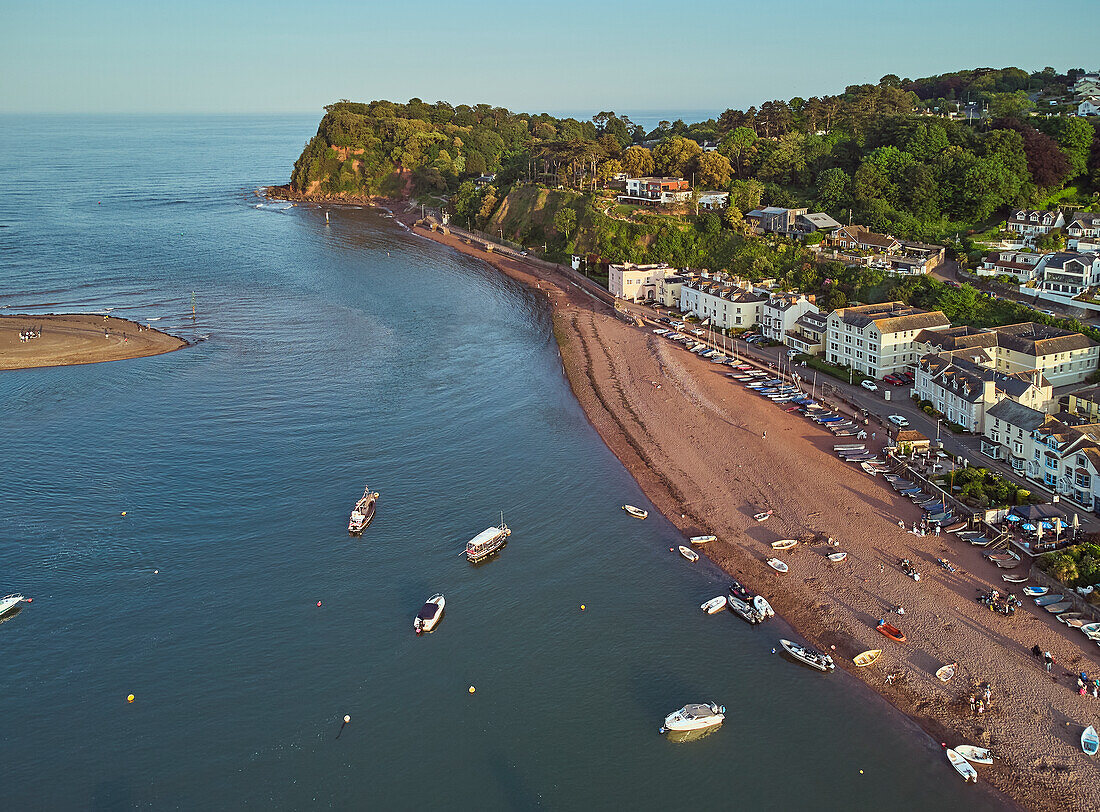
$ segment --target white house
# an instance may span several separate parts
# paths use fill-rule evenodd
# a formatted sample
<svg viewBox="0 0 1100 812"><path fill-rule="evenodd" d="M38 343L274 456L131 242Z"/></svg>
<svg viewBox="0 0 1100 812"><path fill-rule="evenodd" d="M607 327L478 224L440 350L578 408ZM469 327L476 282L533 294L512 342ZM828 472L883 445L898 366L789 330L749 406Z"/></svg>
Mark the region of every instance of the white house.
<svg viewBox="0 0 1100 812"><path fill-rule="evenodd" d="M658 283L666 277L677 275L679 271L664 263L645 265L635 265L631 263L625 263L618 265L609 265L608 289L615 297L633 301L658 299Z"/></svg>
<svg viewBox="0 0 1100 812"><path fill-rule="evenodd" d="M950 322L941 311L926 311L898 302L889 302L881 304L839 308L828 315L824 356L829 363L849 367L876 379L917 365L919 345L914 341L920 331L950 328Z"/></svg>
<svg viewBox="0 0 1100 812"><path fill-rule="evenodd" d="M1030 237L1044 235L1064 225L1064 215L1060 210L1048 211L1021 209L1012 211L1007 221L1008 230Z"/></svg>
<svg viewBox="0 0 1100 812"><path fill-rule="evenodd" d="M761 333L770 341L785 342L787 332L794 329L797 322L807 312L818 313L819 309L812 298L800 293L774 293L762 304L760 321Z"/></svg>
<svg viewBox="0 0 1100 812"><path fill-rule="evenodd" d="M1100 95L1091 95L1083 97L1078 105L1077 112L1077 116L1084 117L1095 116L1100 115Z"/></svg>
<svg viewBox="0 0 1100 812"><path fill-rule="evenodd" d="M746 329L757 325L760 319L763 303L767 301L768 297L731 283L709 279L699 279L682 284L680 306L682 312L691 313L721 329Z"/></svg>
<svg viewBox="0 0 1100 812"><path fill-rule="evenodd" d="M1027 251L994 251L985 256L981 267L976 270L978 276L998 276L1003 275L1013 277L1018 280L1021 284L1025 284L1039 276L1039 266L1045 255Z"/></svg>
<svg viewBox="0 0 1100 812"><path fill-rule="evenodd" d="M1071 297L1077 296L1089 288L1100 284L1100 254L1086 253L1059 252L1045 256L1041 264L1042 276L1041 289Z"/></svg>
<svg viewBox="0 0 1100 812"><path fill-rule="evenodd" d="M700 209L711 211L723 210L728 207L729 196L729 192L709 191L699 193L697 200Z"/></svg>

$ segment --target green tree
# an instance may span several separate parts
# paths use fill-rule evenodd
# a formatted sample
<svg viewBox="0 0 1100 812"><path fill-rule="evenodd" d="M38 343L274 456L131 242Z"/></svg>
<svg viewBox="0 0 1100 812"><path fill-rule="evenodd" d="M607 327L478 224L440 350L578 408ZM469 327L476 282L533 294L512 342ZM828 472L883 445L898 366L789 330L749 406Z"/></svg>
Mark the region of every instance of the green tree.
<svg viewBox="0 0 1100 812"><path fill-rule="evenodd" d="M833 167L819 172L816 179L817 197L824 207L835 207L847 198L850 188L851 180L845 171L837 167Z"/></svg>
<svg viewBox="0 0 1100 812"><path fill-rule="evenodd" d="M758 135L754 130L742 126L734 129L727 134L719 144L718 151L730 159L735 174L740 176L744 162L750 157L758 140Z"/></svg>
<svg viewBox="0 0 1100 812"><path fill-rule="evenodd" d="M1094 128L1087 120L1074 117L1055 116L1040 122L1040 130L1053 138L1069 161L1073 177L1086 174L1095 132Z"/></svg>
<svg viewBox="0 0 1100 812"><path fill-rule="evenodd" d="M556 230L564 236L569 237L576 228L577 218L576 212L572 209L563 207L556 212L554 218L554 225Z"/></svg>
<svg viewBox="0 0 1100 812"><path fill-rule="evenodd" d="M1011 118L1024 119L1035 106L1024 90L1014 92L993 94L989 100L989 111L992 118Z"/></svg>
<svg viewBox="0 0 1100 812"><path fill-rule="evenodd" d="M650 150L641 146L632 146L625 150L621 159L623 170L633 177L642 177L651 175L655 170L655 162Z"/></svg>
<svg viewBox="0 0 1100 812"><path fill-rule="evenodd" d="M657 145L651 153L656 166L656 170L663 175L675 177L683 177L688 172L691 165L702 153L702 148L695 141L675 135Z"/></svg>
<svg viewBox="0 0 1100 812"><path fill-rule="evenodd" d="M736 180L731 182L730 189L729 207L736 208L742 213L746 213L760 207L765 189L763 184L755 180Z"/></svg>
<svg viewBox="0 0 1100 812"><path fill-rule="evenodd" d="M717 152L704 152L698 156L695 162L696 184L701 187L712 189L724 189L729 185L731 178L731 165L729 159Z"/></svg>

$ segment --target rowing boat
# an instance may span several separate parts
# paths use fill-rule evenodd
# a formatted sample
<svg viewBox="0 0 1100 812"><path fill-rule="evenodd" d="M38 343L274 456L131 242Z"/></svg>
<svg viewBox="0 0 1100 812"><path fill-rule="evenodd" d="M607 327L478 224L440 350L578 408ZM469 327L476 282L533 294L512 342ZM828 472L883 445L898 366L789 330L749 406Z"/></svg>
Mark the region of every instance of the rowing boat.
<svg viewBox="0 0 1100 812"><path fill-rule="evenodd" d="M797 545L799 541L792 539L782 539L777 541L772 542L771 546L774 550L781 551L789 549Z"/></svg>
<svg viewBox="0 0 1100 812"><path fill-rule="evenodd" d="M690 537L689 541L693 544L702 544L712 542L718 539L716 535L702 535Z"/></svg>
<svg viewBox="0 0 1100 812"><path fill-rule="evenodd" d="M957 669L957 663L951 663L940 668L935 672L938 679L943 682L949 682L955 674Z"/></svg>
<svg viewBox="0 0 1100 812"><path fill-rule="evenodd" d="M846 559L848 554L845 552L839 551L830 554L827 556L829 560L834 562L838 562L842 561Z"/></svg>
<svg viewBox="0 0 1100 812"><path fill-rule="evenodd" d="M853 657L853 661L857 667L865 667L870 665L877 661L882 654L882 650L875 649L871 650L865 651Z"/></svg>
<svg viewBox="0 0 1100 812"><path fill-rule="evenodd" d="M947 748L945 752L950 762L957 772L968 782L972 781L977 784L978 776L977 772L974 768L963 756L953 749Z"/></svg>
<svg viewBox="0 0 1100 812"><path fill-rule="evenodd" d="M623 510L633 517L644 520L648 517L648 511L628 504L621 506Z"/></svg>
<svg viewBox="0 0 1100 812"><path fill-rule="evenodd" d="M680 555L690 562L695 563L699 558L698 553L685 546L682 545L678 548Z"/></svg>
<svg viewBox="0 0 1100 812"><path fill-rule="evenodd" d="M766 563L776 571L782 573L788 572L789 568L787 564L776 558L769 558Z"/></svg>
<svg viewBox="0 0 1100 812"><path fill-rule="evenodd" d="M1090 725L1082 732L1081 739L1082 750L1087 754L1091 755L1095 755L1100 747L1100 739L1095 728Z"/></svg>
<svg viewBox="0 0 1100 812"><path fill-rule="evenodd" d="M953 749L970 762L984 764L993 764L993 758L990 750L972 745L958 745Z"/></svg>

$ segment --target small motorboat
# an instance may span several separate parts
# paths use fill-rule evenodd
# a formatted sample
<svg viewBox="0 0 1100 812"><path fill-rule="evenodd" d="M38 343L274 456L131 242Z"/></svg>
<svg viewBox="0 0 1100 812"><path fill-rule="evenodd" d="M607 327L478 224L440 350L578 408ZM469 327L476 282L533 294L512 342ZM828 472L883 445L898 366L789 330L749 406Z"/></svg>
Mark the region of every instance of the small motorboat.
<svg viewBox="0 0 1100 812"><path fill-rule="evenodd" d="M1081 739L1081 745L1082 749L1086 754L1095 755L1100 747L1100 739L1095 728L1090 725L1082 732Z"/></svg>
<svg viewBox="0 0 1100 812"><path fill-rule="evenodd" d="M945 752L950 762L957 772L968 782L972 781L977 784L978 776L977 772L974 768L963 756L953 749L947 748Z"/></svg>
<svg viewBox="0 0 1100 812"><path fill-rule="evenodd" d="M757 624L761 622L765 619L754 607L751 603L731 595L727 599L727 607L734 613L751 624Z"/></svg>
<svg viewBox="0 0 1100 812"><path fill-rule="evenodd" d="M443 593L437 593L427 600L414 621L414 628L417 634L432 631L442 617L445 606L445 599Z"/></svg>
<svg viewBox="0 0 1100 812"><path fill-rule="evenodd" d="M1060 594L1056 595L1047 594L1033 600L1037 606L1043 607L1058 603L1064 600L1064 596Z"/></svg>
<svg viewBox="0 0 1100 812"><path fill-rule="evenodd" d="M365 490L363 495L354 507L349 519L348 532L352 535L360 535L372 521L375 515L377 499L380 495L376 492L372 492L368 486Z"/></svg>
<svg viewBox="0 0 1100 812"><path fill-rule="evenodd" d="M906 636L900 629L884 621L880 621L876 627L879 632L885 636L900 643L906 642Z"/></svg>
<svg viewBox="0 0 1100 812"><path fill-rule="evenodd" d="M782 551L790 549L797 545L798 541L794 539L781 539L771 543L771 547L775 550Z"/></svg>
<svg viewBox="0 0 1100 812"><path fill-rule="evenodd" d="M853 657L853 661L857 667L865 667L871 665L879 659L882 653L882 650L875 649L871 650L865 651Z"/></svg>
<svg viewBox="0 0 1100 812"><path fill-rule="evenodd" d="M692 536L689 540L691 544L703 544L715 541L717 540L717 536L713 535L701 535L699 536Z"/></svg>
<svg viewBox="0 0 1100 812"><path fill-rule="evenodd" d="M1089 636L1100 633L1100 623L1093 622L1085 624L1078 627L1081 632Z"/></svg>
<svg viewBox="0 0 1100 812"><path fill-rule="evenodd" d="M702 604L700 607L702 611L708 614L714 614L719 612L726 608L727 604L727 598L724 596L718 596Z"/></svg>
<svg viewBox="0 0 1100 812"><path fill-rule="evenodd" d="M660 729L660 733L702 730L720 725L724 720L725 707L712 703L695 703L689 704L667 716L664 721L664 725Z"/></svg>
<svg viewBox="0 0 1100 812"><path fill-rule="evenodd" d="M787 564L776 558L769 558L766 562L769 566L778 572L783 573L788 572L789 568Z"/></svg>
<svg viewBox="0 0 1100 812"><path fill-rule="evenodd" d="M958 745L953 749L959 754L972 763L989 764L993 764L993 758L990 750L972 745Z"/></svg>
<svg viewBox="0 0 1100 812"><path fill-rule="evenodd" d="M12 611L20 602L26 602L30 603L33 600L17 593L14 593L0 598L0 616Z"/></svg>
<svg viewBox="0 0 1100 812"><path fill-rule="evenodd" d="M631 516L643 520L648 517L648 511L628 504L625 504L620 507Z"/></svg>
<svg viewBox="0 0 1100 812"><path fill-rule="evenodd" d="M773 511L771 510L766 511L755 514L753 518L758 522L762 522L765 521L773 515Z"/></svg>
<svg viewBox="0 0 1100 812"><path fill-rule="evenodd" d="M834 669L835 665L831 657L808 646L800 644L784 639L780 639L780 643L783 649L793 657L803 663L822 672L827 672Z"/></svg>
<svg viewBox="0 0 1100 812"><path fill-rule="evenodd" d="M1017 575L1002 575L1002 580L1008 583L1018 584L1025 583L1029 580L1029 576L1025 575L1021 576Z"/></svg>
<svg viewBox="0 0 1100 812"><path fill-rule="evenodd" d="M826 557L831 561L836 562L840 562L846 559L848 555L847 553L842 551L838 551L830 554Z"/></svg>
<svg viewBox="0 0 1100 812"><path fill-rule="evenodd" d="M1045 595L1049 592L1049 588L1040 586L1029 586L1022 589L1023 594L1029 597L1036 598Z"/></svg>
<svg viewBox="0 0 1100 812"><path fill-rule="evenodd" d="M1059 614L1067 611L1073 607L1073 601L1061 601L1056 603L1045 605L1043 608L1048 612L1052 614Z"/></svg>
<svg viewBox="0 0 1100 812"><path fill-rule="evenodd" d="M752 605L761 616L764 619L775 616L775 613L769 602L762 595L756 595L752 601Z"/></svg>
<svg viewBox="0 0 1100 812"><path fill-rule="evenodd" d="M737 580L732 580L728 590L730 595L743 601L750 602L756 595Z"/></svg>
<svg viewBox="0 0 1100 812"><path fill-rule="evenodd" d="M957 663L951 663L940 668L935 672L936 676L940 681L945 683L950 681L955 675L958 665Z"/></svg>
<svg viewBox="0 0 1100 812"><path fill-rule="evenodd" d="M682 545L678 547L680 555L691 563L695 563L699 558L699 554L687 547Z"/></svg>

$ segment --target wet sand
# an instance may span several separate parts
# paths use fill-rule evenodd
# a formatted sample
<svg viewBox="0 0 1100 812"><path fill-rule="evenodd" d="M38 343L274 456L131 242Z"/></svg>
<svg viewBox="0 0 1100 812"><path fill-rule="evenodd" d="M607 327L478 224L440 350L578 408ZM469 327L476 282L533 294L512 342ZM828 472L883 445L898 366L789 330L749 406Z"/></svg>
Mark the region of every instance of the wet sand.
<svg viewBox="0 0 1100 812"><path fill-rule="evenodd" d="M823 429L747 391L724 375L725 370L615 316L610 306L583 293L564 276L523 261L489 253L458 238L416 228L415 232L485 261L548 296L568 381L597 431L626 466L658 509L687 535L714 533L719 539L698 549L717 565L763 595L801 634L915 721L939 743L988 745L999 759L993 766L977 765L980 778L1029 809L1100 808L1100 766L1081 752L1078 741L1083 727L1100 719L1100 700L1077 696L1074 675L1081 670L1100 675L1100 650L1029 602L1011 619L990 611L975 599L992 585L1004 593L1003 573L984 560L979 550L948 536L918 537L900 530L896 522L919 520L920 510L876 479L831 454L836 439ZM791 567L781 576L764 563L773 553L769 542L782 538L800 539L796 548L777 555ZM991 708L980 716L971 711L968 696L985 680L992 685ZM904 629L909 641L900 645L879 634L874 627L882 617ZM1029 651L1034 644L1052 652L1058 663L1049 676ZM856 669L851 657L873 647L884 651L877 664ZM941 665L958 661L958 674L946 685L933 676ZM923 576L918 584L896 566L901 558L912 559ZM847 561L833 564L825 556L836 549L848 552ZM943 781L961 780L944 759ZM950 574L935 562L946 557L959 571ZM756 523L753 514L773 509L770 520ZM893 671L904 675L889 685L884 678ZM841 544L835 549L823 543L830 536Z"/></svg>
<svg viewBox="0 0 1100 812"><path fill-rule="evenodd" d="M150 356L173 351L188 345L185 340L125 319L93 314L69 314L65 315L0 315L0 370L86 364ZM42 336L26 341L20 341L20 332L39 329Z"/></svg>

